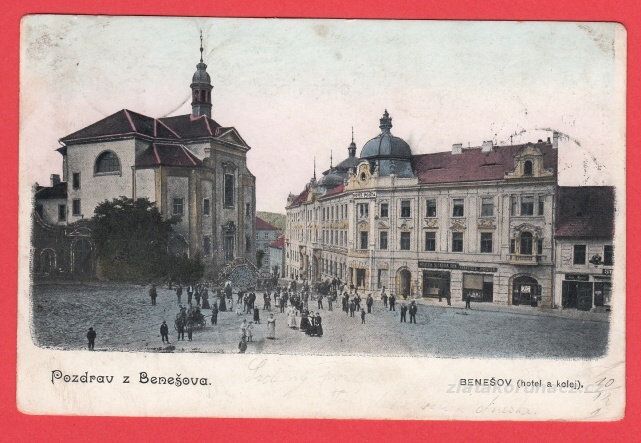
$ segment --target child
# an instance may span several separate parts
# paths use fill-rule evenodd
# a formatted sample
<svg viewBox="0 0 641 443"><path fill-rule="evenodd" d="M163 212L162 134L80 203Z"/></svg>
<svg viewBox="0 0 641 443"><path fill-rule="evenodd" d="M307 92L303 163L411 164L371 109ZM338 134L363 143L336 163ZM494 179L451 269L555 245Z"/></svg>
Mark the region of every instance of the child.
<svg viewBox="0 0 641 443"><path fill-rule="evenodd" d="M192 341L193 332L193 328L191 324L192 323L189 323L187 329L188 337L188 341Z"/></svg>
<svg viewBox="0 0 641 443"><path fill-rule="evenodd" d="M239 303L237 303L236 310L236 315L238 316L242 315L242 305Z"/></svg>
<svg viewBox="0 0 641 443"><path fill-rule="evenodd" d="M253 342L252 333L253 327L253 323L254 322L250 321L246 329L247 341L249 342Z"/></svg>

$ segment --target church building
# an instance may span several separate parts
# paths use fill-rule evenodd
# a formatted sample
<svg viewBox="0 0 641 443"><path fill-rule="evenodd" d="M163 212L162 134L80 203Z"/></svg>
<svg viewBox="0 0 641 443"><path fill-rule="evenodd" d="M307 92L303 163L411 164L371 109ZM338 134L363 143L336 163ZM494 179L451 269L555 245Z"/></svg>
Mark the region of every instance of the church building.
<svg viewBox="0 0 641 443"><path fill-rule="evenodd" d="M247 167L247 152L251 149L234 127L222 125L212 118L212 83L202 56L203 51L201 38L201 57L191 81L192 114L155 118L124 109L61 138L59 152L62 156L63 167L62 178L53 174L50 187L35 186L36 225L65 227L92 217L96 206L103 201L123 196L135 199L146 198L155 203L165 218L178 217L170 243L170 249L175 255L201 256L206 266L220 266L233 260L255 263L256 251L255 240L256 180ZM69 263L66 269L57 265L59 272L73 272L73 250L48 250L46 263L37 263L43 251L34 252L34 270L51 269L51 263Z"/></svg>

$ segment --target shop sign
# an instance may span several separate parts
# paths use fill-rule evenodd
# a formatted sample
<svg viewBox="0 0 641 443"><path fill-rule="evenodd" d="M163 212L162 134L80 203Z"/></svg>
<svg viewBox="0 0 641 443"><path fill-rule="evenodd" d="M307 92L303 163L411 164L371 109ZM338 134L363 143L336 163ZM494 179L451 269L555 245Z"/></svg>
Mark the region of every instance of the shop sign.
<svg viewBox="0 0 641 443"><path fill-rule="evenodd" d="M377 194L375 191L366 191L362 192L357 192L353 194L353 197L356 198L376 198Z"/></svg>
<svg viewBox="0 0 641 443"><path fill-rule="evenodd" d="M465 271L480 272L489 272L496 273L498 268L486 267L469 266L461 265L459 263L445 262L436 262L418 261L418 268L446 269L461 270Z"/></svg>
<svg viewBox="0 0 641 443"><path fill-rule="evenodd" d="M565 274L565 280L578 281L589 281L589 275L581 274Z"/></svg>
<svg viewBox="0 0 641 443"><path fill-rule="evenodd" d="M614 270L611 269L602 269L602 274L605 275L612 275L612 271Z"/></svg>

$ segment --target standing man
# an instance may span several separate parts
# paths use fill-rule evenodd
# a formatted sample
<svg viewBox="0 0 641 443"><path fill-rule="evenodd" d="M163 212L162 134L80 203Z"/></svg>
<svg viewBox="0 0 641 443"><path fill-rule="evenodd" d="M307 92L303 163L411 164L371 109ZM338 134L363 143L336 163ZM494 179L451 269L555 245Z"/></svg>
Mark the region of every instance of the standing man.
<svg viewBox="0 0 641 443"><path fill-rule="evenodd" d="M323 306L322 299L323 301L323 295L320 293L319 292L318 299L318 309L324 309Z"/></svg>
<svg viewBox="0 0 641 443"><path fill-rule="evenodd" d="M410 319L410 323L412 323L416 324L416 320L417 306L415 302L416 301L412 301L409 309Z"/></svg>
<svg viewBox="0 0 641 443"><path fill-rule="evenodd" d="M336 297L336 295L334 294L328 296L328 310L331 311L333 310L333 305L334 297Z"/></svg>
<svg viewBox="0 0 641 443"><path fill-rule="evenodd" d="M216 304L217 303L213 303L212 308L212 312L211 321L212 325L216 325L217 323L217 318L219 310Z"/></svg>
<svg viewBox="0 0 641 443"><path fill-rule="evenodd" d="M244 294L245 296L244 289L240 289L238 292L237 299L237 304L243 302Z"/></svg>
<svg viewBox="0 0 641 443"><path fill-rule="evenodd" d="M179 283L177 288L176 289L177 303L180 305L182 303L181 300L183 289L180 283Z"/></svg>
<svg viewBox="0 0 641 443"><path fill-rule="evenodd" d="M395 304L396 300L394 294L391 294L389 298L389 310L391 311L395 311Z"/></svg>
<svg viewBox="0 0 641 443"><path fill-rule="evenodd" d="M470 309L471 311L471 304L470 306L471 300L471 295L468 291L468 293L465 297L465 309Z"/></svg>
<svg viewBox="0 0 641 443"><path fill-rule="evenodd" d="M451 306L451 293L448 289L446 293L446 297L447 305L450 306Z"/></svg>
<svg viewBox="0 0 641 443"><path fill-rule="evenodd" d="M87 336L88 342L88 349L90 350L94 350L94 345L97 334L94 330L93 327L90 327L86 336Z"/></svg>
<svg viewBox="0 0 641 443"><path fill-rule="evenodd" d="M373 298L371 294L368 294L368 296L366 302L367 308L367 312L368 314L371 313L372 307L374 302Z"/></svg>
<svg viewBox="0 0 641 443"><path fill-rule="evenodd" d="M404 303L401 305L400 312L400 322L406 322L406 319L407 307Z"/></svg>
<svg viewBox="0 0 641 443"><path fill-rule="evenodd" d="M181 340L181 338L184 342L185 323L185 319L181 317L177 322L176 324L177 332L178 332L177 341ZM183 311L181 309L181 315Z"/></svg>
<svg viewBox="0 0 641 443"><path fill-rule="evenodd" d="M165 320L164 319L160 327L160 332L163 344L165 341L168 345L169 344L168 333L169 332L168 327Z"/></svg>
<svg viewBox="0 0 641 443"><path fill-rule="evenodd" d="M188 301L188 305L191 305L193 294L194 290L193 285L190 284L187 288Z"/></svg>
<svg viewBox="0 0 641 443"><path fill-rule="evenodd" d="M152 284L151 288L149 290L149 295L151 299L151 302L152 306L156 306L157 291L156 288L155 284Z"/></svg>
<svg viewBox="0 0 641 443"><path fill-rule="evenodd" d="M362 308L360 313L362 322L360 323L365 324L365 318L366 314L364 308Z"/></svg>

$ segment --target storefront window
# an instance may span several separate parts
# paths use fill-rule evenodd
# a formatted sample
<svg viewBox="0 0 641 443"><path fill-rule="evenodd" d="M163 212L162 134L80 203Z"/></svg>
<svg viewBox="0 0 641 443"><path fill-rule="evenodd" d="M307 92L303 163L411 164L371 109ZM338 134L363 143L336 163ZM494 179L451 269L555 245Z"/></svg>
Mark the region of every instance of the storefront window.
<svg viewBox="0 0 641 443"><path fill-rule="evenodd" d="M423 297L445 298L450 290L450 273L443 271L423 271Z"/></svg>
<svg viewBox="0 0 641 443"><path fill-rule="evenodd" d="M611 300L611 282L601 282L599 283L594 283L594 306L610 306Z"/></svg>
<svg viewBox="0 0 641 443"><path fill-rule="evenodd" d="M484 274L471 274L463 273L463 300L468 294L473 301L482 302L493 302L493 276Z"/></svg>

